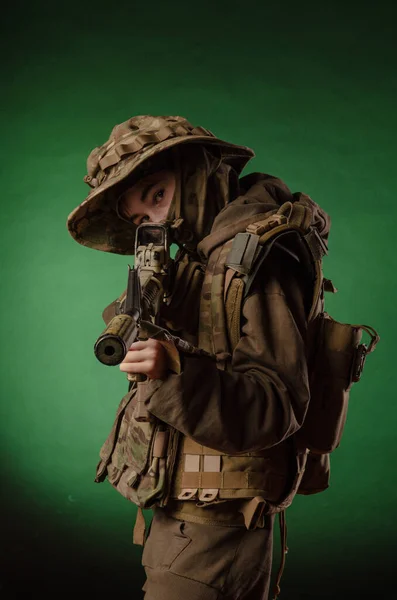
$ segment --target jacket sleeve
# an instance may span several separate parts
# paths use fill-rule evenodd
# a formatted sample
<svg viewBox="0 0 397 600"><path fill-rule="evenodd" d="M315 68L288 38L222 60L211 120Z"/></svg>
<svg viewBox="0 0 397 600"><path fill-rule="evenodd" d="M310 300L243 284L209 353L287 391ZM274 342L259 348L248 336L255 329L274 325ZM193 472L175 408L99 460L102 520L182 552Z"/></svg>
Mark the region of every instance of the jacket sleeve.
<svg viewBox="0 0 397 600"><path fill-rule="evenodd" d="M178 375L170 375L164 382L153 380L139 384L139 391L148 410L160 419L192 438L199 443L230 454L234 454L272 447L296 432L303 423L309 400L309 390L305 344L308 308L306 295L307 282L300 262L275 249L266 260L242 309L242 335L233 353L231 371L218 370L215 362L206 357L184 356L183 371Z"/></svg>

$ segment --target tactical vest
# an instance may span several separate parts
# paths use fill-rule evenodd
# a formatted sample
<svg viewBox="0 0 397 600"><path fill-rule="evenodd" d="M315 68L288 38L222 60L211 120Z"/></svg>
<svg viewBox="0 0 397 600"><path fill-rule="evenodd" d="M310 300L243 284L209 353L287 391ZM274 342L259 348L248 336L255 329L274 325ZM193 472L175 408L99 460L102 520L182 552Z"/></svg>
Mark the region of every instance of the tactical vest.
<svg viewBox="0 0 397 600"><path fill-rule="evenodd" d="M134 418L135 405L139 398L139 384L128 392L120 404L112 431L101 450L96 482L107 479L124 496L141 508L165 506L170 498L196 503L200 506L237 499L247 500L243 513L247 528L260 527L266 514L281 513L290 505L296 493L316 493L328 487L329 467L329 454L339 445L346 417L349 394L352 384L360 379L366 356L373 351L379 339L378 334L369 326L337 323L324 310L324 291L336 292L332 282L323 277L322 260L328 249L312 224L310 199L302 193L294 203L288 202L258 221L253 217L246 230L212 251L209 257L202 286L199 331L199 347L217 356L219 368L230 370L231 354L240 336L241 306L255 278L260 276L260 267L275 245L285 236L295 236L302 250L297 258L304 261L313 274L313 291L308 323L308 362L311 398L304 424L297 434L274 448L232 456L198 444L155 418L149 423L137 422ZM369 346L360 342L363 330L372 337ZM142 514L138 513L138 531L142 523ZM291 444L295 460L291 468Z"/></svg>

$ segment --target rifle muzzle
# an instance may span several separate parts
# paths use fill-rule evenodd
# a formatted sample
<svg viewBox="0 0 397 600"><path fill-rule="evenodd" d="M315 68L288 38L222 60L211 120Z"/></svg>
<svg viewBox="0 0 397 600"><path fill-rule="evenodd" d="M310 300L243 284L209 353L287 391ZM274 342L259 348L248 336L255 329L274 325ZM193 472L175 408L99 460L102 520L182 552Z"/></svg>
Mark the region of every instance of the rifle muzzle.
<svg viewBox="0 0 397 600"><path fill-rule="evenodd" d="M137 339L138 333L137 323L135 318L127 314L123 314L114 316L97 340L94 346L94 352L98 360L102 363L108 366L114 366L121 363L124 359L132 343Z"/></svg>

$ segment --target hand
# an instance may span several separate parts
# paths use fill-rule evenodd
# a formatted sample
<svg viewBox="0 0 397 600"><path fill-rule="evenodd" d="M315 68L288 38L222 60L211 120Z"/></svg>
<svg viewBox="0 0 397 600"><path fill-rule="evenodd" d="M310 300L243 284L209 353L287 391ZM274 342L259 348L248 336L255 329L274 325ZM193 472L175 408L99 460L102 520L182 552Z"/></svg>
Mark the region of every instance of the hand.
<svg viewBox="0 0 397 600"><path fill-rule="evenodd" d="M152 379L165 379L167 374L167 352L161 343L155 339L150 338L145 341L137 341L132 344L123 361L119 366L121 371L128 373L141 373Z"/></svg>

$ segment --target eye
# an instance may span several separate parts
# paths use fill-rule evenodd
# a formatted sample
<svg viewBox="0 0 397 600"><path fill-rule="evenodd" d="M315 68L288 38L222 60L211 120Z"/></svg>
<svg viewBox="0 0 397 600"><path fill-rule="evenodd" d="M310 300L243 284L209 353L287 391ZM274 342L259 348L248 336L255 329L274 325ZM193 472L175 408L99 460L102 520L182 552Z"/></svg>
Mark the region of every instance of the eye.
<svg viewBox="0 0 397 600"><path fill-rule="evenodd" d="M164 198L165 190L163 189L161 189L155 193L153 199L153 204L156 206L160 204Z"/></svg>

